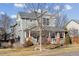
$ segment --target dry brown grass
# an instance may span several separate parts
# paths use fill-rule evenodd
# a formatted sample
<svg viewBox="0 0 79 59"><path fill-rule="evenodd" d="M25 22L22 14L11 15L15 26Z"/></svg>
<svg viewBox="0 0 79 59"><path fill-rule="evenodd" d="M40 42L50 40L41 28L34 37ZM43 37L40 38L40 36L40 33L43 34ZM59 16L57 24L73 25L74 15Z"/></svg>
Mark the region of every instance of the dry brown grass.
<svg viewBox="0 0 79 59"><path fill-rule="evenodd" d="M68 46L70 47L64 48L50 49L44 50L41 52L38 50L35 51L34 48L34 46L29 47L25 48L12 48L4 49L0 49L0 56L23 56L36 55L52 55L50 54L55 55L68 52L74 51L78 51L79 49L79 45L75 45L77 46L73 45ZM45 47L47 47L46 45ZM43 45L43 47L44 47L44 46Z"/></svg>

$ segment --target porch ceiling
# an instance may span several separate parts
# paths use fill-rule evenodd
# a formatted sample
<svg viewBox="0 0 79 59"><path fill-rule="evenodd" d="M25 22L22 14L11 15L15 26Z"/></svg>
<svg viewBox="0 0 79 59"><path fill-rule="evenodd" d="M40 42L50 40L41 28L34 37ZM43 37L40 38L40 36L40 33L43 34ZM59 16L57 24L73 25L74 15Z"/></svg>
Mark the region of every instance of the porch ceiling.
<svg viewBox="0 0 79 59"><path fill-rule="evenodd" d="M42 26L42 30L50 31L55 32L60 32L67 31L62 28L55 27L49 26ZM27 30L34 31L40 31L40 30L37 26L31 29L26 29L23 31L29 31Z"/></svg>

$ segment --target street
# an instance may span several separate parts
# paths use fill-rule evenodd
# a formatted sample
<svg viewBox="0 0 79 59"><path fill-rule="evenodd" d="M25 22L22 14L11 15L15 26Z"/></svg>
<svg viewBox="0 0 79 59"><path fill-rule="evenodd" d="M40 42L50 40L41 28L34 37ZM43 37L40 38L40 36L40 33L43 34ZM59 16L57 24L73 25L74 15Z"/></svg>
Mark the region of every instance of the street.
<svg viewBox="0 0 79 59"><path fill-rule="evenodd" d="M57 55L58 56L79 56L79 51L75 51L77 52L73 52L65 53Z"/></svg>
<svg viewBox="0 0 79 59"><path fill-rule="evenodd" d="M79 51L74 51L76 52L72 51L74 52L68 52L56 54L49 54L45 56L79 56Z"/></svg>

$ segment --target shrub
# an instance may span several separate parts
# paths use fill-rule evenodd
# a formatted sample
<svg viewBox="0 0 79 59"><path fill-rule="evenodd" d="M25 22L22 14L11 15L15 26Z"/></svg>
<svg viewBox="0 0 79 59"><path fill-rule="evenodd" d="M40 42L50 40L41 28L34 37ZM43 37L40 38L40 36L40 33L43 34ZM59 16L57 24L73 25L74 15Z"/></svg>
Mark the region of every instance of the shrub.
<svg viewBox="0 0 79 59"><path fill-rule="evenodd" d="M71 44L72 42L68 32L66 32L65 35L65 44ZM67 31L66 27L65 30Z"/></svg>
<svg viewBox="0 0 79 59"><path fill-rule="evenodd" d="M30 37L26 38L29 40L26 40L25 45L26 46L32 46L33 45L32 38Z"/></svg>
<svg viewBox="0 0 79 59"><path fill-rule="evenodd" d="M6 48L11 48L12 46L10 42L2 42L1 45L1 47Z"/></svg>

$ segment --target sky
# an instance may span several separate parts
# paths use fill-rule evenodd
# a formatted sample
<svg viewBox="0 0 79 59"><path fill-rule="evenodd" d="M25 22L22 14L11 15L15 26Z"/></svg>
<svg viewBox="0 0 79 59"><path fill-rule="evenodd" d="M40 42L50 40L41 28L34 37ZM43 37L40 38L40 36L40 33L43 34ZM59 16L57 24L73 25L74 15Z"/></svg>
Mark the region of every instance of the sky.
<svg viewBox="0 0 79 59"><path fill-rule="evenodd" d="M62 13L67 14L68 18L70 19L74 19L79 20L79 4L77 3L58 3L60 4L56 3L51 4L53 5L49 4L48 3L45 7L45 8L49 8L47 7L50 6L51 10L57 10L61 7L59 6L63 6L63 8ZM24 11L23 7L26 7L27 9L27 6L25 6L25 4L18 3L20 4L14 3L0 3L0 14L5 14L6 12L8 16L12 18L16 18L16 14L21 11ZM42 6L43 6L43 5L42 4Z"/></svg>

